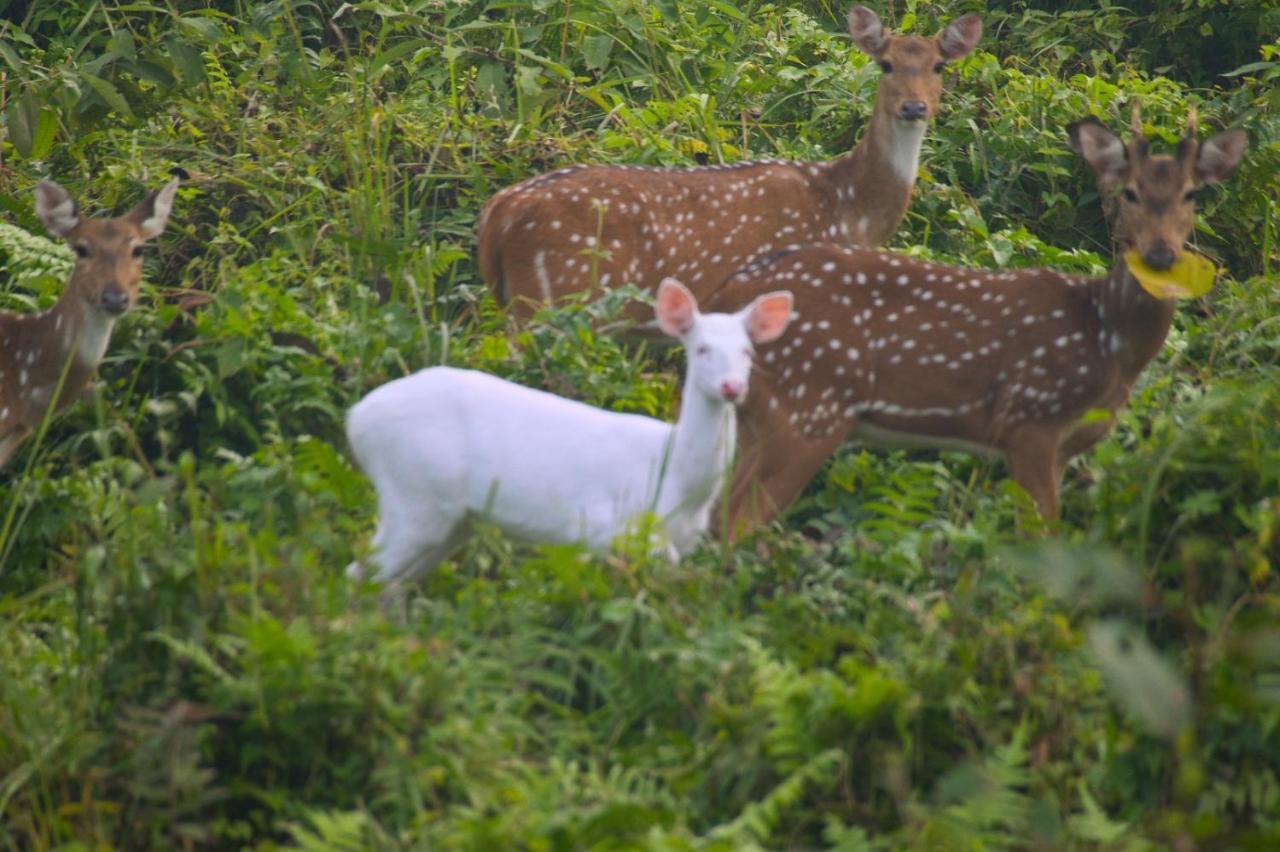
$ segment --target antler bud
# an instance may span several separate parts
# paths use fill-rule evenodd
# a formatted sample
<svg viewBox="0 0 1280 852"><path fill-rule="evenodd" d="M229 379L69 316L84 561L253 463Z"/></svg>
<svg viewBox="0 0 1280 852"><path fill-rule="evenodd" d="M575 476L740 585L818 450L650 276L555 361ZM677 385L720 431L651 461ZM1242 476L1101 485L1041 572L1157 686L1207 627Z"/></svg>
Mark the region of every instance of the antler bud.
<svg viewBox="0 0 1280 852"><path fill-rule="evenodd" d="M1131 128L1132 136L1130 142L1131 161L1136 162L1144 160L1148 152L1149 146L1144 132L1140 114L1140 104L1136 99L1132 102L1131 111Z"/></svg>

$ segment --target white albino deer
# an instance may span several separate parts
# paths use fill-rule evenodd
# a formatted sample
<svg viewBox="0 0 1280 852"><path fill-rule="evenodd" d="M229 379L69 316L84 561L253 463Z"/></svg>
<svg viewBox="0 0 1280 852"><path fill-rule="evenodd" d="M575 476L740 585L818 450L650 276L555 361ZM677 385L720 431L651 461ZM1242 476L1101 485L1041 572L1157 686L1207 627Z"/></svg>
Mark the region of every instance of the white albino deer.
<svg viewBox="0 0 1280 852"><path fill-rule="evenodd" d="M1126 403L1135 380L1160 349L1171 324L1174 302L1149 296L1120 259L1104 277L1087 279L1040 268L994 272L940 265L883 252L816 243L783 252L733 276L707 302L710 309L783 285L794 289L796 313L788 335L761 351L753 396L741 413L739 462L729 496L730 535L743 533L790 504L825 460L848 437L874 445L960 449L1006 459L1010 476L1029 493L1046 519L1058 515L1058 483L1065 463L1104 437L1112 423L1082 417L1094 408L1114 412ZM1150 267L1167 270L1180 256L1194 226L1195 208L1191 193L1201 185L1224 180L1234 171L1249 142L1243 130L1230 130L1197 144L1194 115L1173 156L1150 154L1135 108L1133 137L1128 145L1092 118L1069 127L1069 142L1095 172L1100 194L1109 208L1113 238L1121 252L1135 249Z"/></svg>
<svg viewBox="0 0 1280 852"><path fill-rule="evenodd" d="M754 344L763 344L780 337L789 322L792 300L788 292L764 293L738 313L699 314L695 298L679 282L668 278L659 287L655 312L661 329L685 345L688 365L678 422L671 424L642 416L612 412L518 385L481 372L444 367L429 368L375 389L349 411L346 430L354 456L377 489L380 517L371 557L378 581L408 581L426 572L460 544L473 517L487 518L515 539L539 542L579 542L605 550L638 514L651 511L663 521L673 557L690 550L704 531L733 457L736 437L735 406L746 397ZM350 564L347 575L357 579L366 573L359 562Z"/></svg>
<svg viewBox="0 0 1280 852"><path fill-rule="evenodd" d="M486 205L478 222L478 258L481 275L501 299L522 312L572 293L630 283L652 292L666 275L682 278L700 299L751 259L788 244L825 239L860 246L876 246L893 234L904 216L916 178L919 152L926 127L937 108L946 63L970 52L981 36L981 21L971 14L954 20L934 38L889 35L873 11L854 5L847 18L853 42L877 61L882 73L870 124L851 153L829 162L758 161L696 168L646 168L604 165L577 165L535 177L497 193Z"/></svg>
<svg viewBox="0 0 1280 852"><path fill-rule="evenodd" d="M23 440L39 427L51 405L56 412L81 396L88 387L106 351L113 325L136 301L141 272L143 244L165 230L178 183L175 179L158 191L152 192L127 215L116 218L81 218L70 195L54 182L40 181L35 190L37 216L48 231L65 239L76 254L75 266L63 295L51 309L37 314L0 313L0 468L4 465ZM65 378L56 400L54 395L65 369Z"/></svg>

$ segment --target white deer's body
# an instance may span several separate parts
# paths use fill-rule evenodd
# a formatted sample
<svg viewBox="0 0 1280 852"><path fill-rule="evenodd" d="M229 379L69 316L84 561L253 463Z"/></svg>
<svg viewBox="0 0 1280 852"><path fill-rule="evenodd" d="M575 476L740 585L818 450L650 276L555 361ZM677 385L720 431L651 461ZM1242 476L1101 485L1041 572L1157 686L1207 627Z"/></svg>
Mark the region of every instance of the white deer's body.
<svg viewBox="0 0 1280 852"><path fill-rule="evenodd" d="M383 517L417 514L428 505L436 516L451 518L483 517L499 526L510 538L528 542L581 542L594 549L607 549L632 518L649 511L663 519L673 546L681 553L690 549L702 529L732 454L736 422L732 406L686 405L682 427L690 439L678 448L676 426L647 417L607 411L472 370L436 366L380 387L351 409L347 430L354 454L374 483L396 483L379 493L393 498L382 505ZM677 474L682 464L695 471L692 483Z"/></svg>
<svg viewBox="0 0 1280 852"><path fill-rule="evenodd" d="M598 550L607 549L636 517L650 512L661 520L670 542L669 554L677 556L691 549L705 529L733 456L736 431L735 404L745 395L752 340L767 340L784 329L790 310L790 295L767 294L741 314L691 315L687 327L666 325L694 349L678 422L670 424L643 416L610 412L474 371L443 367L429 368L376 389L350 410L347 431L353 453L377 489L381 519L373 545L378 581L406 580L425 572L460 543L472 518L485 518L512 538L530 542L579 542ZM353 564L348 573L361 576L361 566Z"/></svg>
<svg viewBox="0 0 1280 852"><path fill-rule="evenodd" d="M972 15L956 19L934 38L889 35L873 12L856 5L849 14L849 31L856 45L875 59L883 71L870 123L856 147L844 157L824 162L756 161L696 168L643 168L608 165L576 165L541 175L500 191L485 206L477 227L479 272L501 299L524 311L571 294L630 283L652 292L666 275L683 279L700 299L731 273L755 258L794 243L827 239L857 246L876 246L890 237L904 216L916 178L920 148L928 122L938 107L944 63L969 53L981 34L981 22Z"/></svg>

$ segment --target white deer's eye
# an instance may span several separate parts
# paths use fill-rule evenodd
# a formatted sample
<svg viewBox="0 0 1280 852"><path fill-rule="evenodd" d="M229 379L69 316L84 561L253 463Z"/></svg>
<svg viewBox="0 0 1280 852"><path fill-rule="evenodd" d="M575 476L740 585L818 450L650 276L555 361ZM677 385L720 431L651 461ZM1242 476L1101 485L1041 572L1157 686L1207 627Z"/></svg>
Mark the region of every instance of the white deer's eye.
<svg viewBox="0 0 1280 852"><path fill-rule="evenodd" d="M699 355L707 355L710 351L710 347L705 344L698 346L695 351Z"/></svg>

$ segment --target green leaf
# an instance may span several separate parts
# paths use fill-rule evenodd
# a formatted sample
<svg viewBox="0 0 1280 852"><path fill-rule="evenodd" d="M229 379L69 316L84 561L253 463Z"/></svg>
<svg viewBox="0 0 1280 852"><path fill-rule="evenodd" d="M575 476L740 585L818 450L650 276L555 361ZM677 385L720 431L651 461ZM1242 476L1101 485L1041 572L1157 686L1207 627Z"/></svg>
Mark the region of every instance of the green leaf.
<svg viewBox="0 0 1280 852"><path fill-rule="evenodd" d="M33 138L30 155L33 160L42 160L46 158L52 149L56 138L59 124L57 111L49 107L41 107Z"/></svg>
<svg viewBox="0 0 1280 852"><path fill-rule="evenodd" d="M186 16L178 19L179 25L206 41L213 44L220 40L222 33L222 29L218 22L209 18L201 17Z"/></svg>
<svg viewBox="0 0 1280 852"><path fill-rule="evenodd" d="M167 40L166 45L169 55L184 83L189 86L203 82L206 78L202 59L199 52L188 43L177 38L173 37Z"/></svg>
<svg viewBox="0 0 1280 852"><path fill-rule="evenodd" d="M1226 77L1234 77L1252 73L1258 71L1266 70L1277 67L1278 62L1270 61L1256 61L1241 66L1228 72L1223 73L1221 76Z"/></svg>
<svg viewBox="0 0 1280 852"><path fill-rule="evenodd" d="M613 37L606 34L599 34L586 37L583 42L582 51L586 66L594 70L602 69L606 65L614 43Z"/></svg>
<svg viewBox="0 0 1280 852"><path fill-rule="evenodd" d="M126 30L121 29L112 34L110 41L111 51L116 55L122 58L130 60L135 60L137 55L134 40L131 34Z"/></svg>
<svg viewBox="0 0 1280 852"><path fill-rule="evenodd" d="M25 72L25 65L17 52L7 40L0 39L0 57L15 71L21 73Z"/></svg>
<svg viewBox="0 0 1280 852"><path fill-rule="evenodd" d="M35 116L29 106L30 102L30 94L25 95L11 101L5 112L5 121L9 139L22 157L30 157L33 148Z"/></svg>
<svg viewBox="0 0 1280 852"><path fill-rule="evenodd" d="M375 56L369 65L368 74L370 78L375 78L384 67L402 58L406 55L425 46L432 44L427 38L416 38L401 42Z"/></svg>
<svg viewBox="0 0 1280 852"><path fill-rule="evenodd" d="M95 75L81 71L79 77L103 99L111 109L130 118L133 118L132 110L123 96L113 84Z"/></svg>

